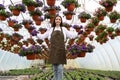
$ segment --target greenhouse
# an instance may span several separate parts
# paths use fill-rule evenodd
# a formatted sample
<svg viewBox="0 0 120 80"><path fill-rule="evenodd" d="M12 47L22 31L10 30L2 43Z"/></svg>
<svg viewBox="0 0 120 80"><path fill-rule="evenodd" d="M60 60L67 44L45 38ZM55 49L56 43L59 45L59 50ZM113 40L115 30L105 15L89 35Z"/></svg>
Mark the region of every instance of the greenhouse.
<svg viewBox="0 0 120 80"><path fill-rule="evenodd" d="M38 34L44 35L49 30L50 30L55 17L57 15L61 16L63 25L62 26L70 33L73 29L77 34L77 38L66 38L64 42L65 49L67 62L64 66L64 71L63 80L120 80L120 49L119 51L120 45L120 0L1 0L0 3L0 80L53 80L54 76L52 71L51 64L48 64L49 58L49 54L51 46L49 37L43 39L39 39ZM76 34L71 34L74 35Z"/></svg>

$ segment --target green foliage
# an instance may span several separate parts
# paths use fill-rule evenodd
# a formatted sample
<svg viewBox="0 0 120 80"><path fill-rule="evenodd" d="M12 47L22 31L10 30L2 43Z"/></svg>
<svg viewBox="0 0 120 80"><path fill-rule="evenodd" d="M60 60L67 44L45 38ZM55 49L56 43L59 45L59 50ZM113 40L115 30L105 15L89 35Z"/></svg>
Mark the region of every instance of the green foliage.
<svg viewBox="0 0 120 80"><path fill-rule="evenodd" d="M60 6L48 6L50 7L44 6L43 10L46 12L47 11L57 9L55 10L60 11L61 10Z"/></svg>
<svg viewBox="0 0 120 80"><path fill-rule="evenodd" d="M91 15L85 12L81 12L78 16L79 18L83 18L90 19L91 17Z"/></svg>
<svg viewBox="0 0 120 80"><path fill-rule="evenodd" d="M109 7L114 6L117 2L117 0L102 0L98 3L105 7Z"/></svg>
<svg viewBox="0 0 120 80"><path fill-rule="evenodd" d="M31 0L22 0L22 3L26 5L27 6L32 6L30 5L35 6L37 3L35 1Z"/></svg>
<svg viewBox="0 0 120 80"><path fill-rule="evenodd" d="M97 29L105 30L107 26L102 24L98 25Z"/></svg>
<svg viewBox="0 0 120 80"><path fill-rule="evenodd" d="M86 26L86 28L94 28L95 27L93 23L88 23Z"/></svg>
<svg viewBox="0 0 120 80"><path fill-rule="evenodd" d="M17 4L13 5L9 5L9 7L7 7L11 10L10 11L14 10L18 10L24 12L26 11L25 5L23 4Z"/></svg>
<svg viewBox="0 0 120 80"><path fill-rule="evenodd" d="M95 23L99 22L98 18L96 17L92 17L90 22L95 24Z"/></svg>
<svg viewBox="0 0 120 80"><path fill-rule="evenodd" d="M0 15L4 16L8 18L9 17L13 15L11 13L4 10L0 10Z"/></svg>
<svg viewBox="0 0 120 80"><path fill-rule="evenodd" d="M109 32L113 32L114 30L114 28L112 27L108 27L106 30Z"/></svg>
<svg viewBox="0 0 120 80"><path fill-rule="evenodd" d="M36 15L41 16L42 14L41 10L37 9L35 11L31 11L29 12L31 16Z"/></svg>
<svg viewBox="0 0 120 80"><path fill-rule="evenodd" d="M98 17L101 16L106 16L107 13L105 9L99 8L95 11L94 15Z"/></svg>
<svg viewBox="0 0 120 80"><path fill-rule="evenodd" d="M116 11L114 11L109 14L108 15L110 19L116 19L116 20L120 18L120 14Z"/></svg>
<svg viewBox="0 0 120 80"><path fill-rule="evenodd" d="M79 3L75 0L63 0L61 4L66 8L68 8L66 7L70 5L68 4L75 4L75 6L76 8L81 6L79 5L81 4L77 4Z"/></svg>
<svg viewBox="0 0 120 80"><path fill-rule="evenodd" d="M75 12L71 11L64 11L63 14L66 15L68 14L75 15Z"/></svg>
<svg viewBox="0 0 120 80"><path fill-rule="evenodd" d="M12 27L15 28L20 28L18 29L22 28L22 25L20 24L16 24Z"/></svg>

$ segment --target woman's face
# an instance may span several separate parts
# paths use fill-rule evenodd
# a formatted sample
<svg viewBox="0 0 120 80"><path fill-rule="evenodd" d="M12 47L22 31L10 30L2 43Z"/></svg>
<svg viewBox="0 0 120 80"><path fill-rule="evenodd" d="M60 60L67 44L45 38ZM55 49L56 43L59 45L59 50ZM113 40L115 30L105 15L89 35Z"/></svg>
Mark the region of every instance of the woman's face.
<svg viewBox="0 0 120 80"><path fill-rule="evenodd" d="M55 20L56 26L59 26L61 22L61 17L58 16L58 18L57 16Z"/></svg>

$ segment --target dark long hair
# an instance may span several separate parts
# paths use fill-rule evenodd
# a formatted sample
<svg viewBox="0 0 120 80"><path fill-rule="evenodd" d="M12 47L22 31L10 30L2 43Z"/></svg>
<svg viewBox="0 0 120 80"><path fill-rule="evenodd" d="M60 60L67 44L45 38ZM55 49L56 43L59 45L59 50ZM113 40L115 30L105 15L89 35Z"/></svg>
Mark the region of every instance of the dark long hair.
<svg viewBox="0 0 120 80"><path fill-rule="evenodd" d="M64 26L63 25L62 18L60 15L56 15L53 22L51 27L55 27L56 25L55 21L56 17L60 17L61 19L60 27Z"/></svg>

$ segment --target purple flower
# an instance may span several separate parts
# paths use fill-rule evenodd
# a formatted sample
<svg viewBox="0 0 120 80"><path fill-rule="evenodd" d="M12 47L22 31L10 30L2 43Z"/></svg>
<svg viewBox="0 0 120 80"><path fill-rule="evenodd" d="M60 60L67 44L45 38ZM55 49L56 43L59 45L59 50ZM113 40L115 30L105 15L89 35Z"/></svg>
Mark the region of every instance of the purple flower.
<svg viewBox="0 0 120 80"><path fill-rule="evenodd" d="M42 7L43 6L43 2L38 0L35 0L37 4L36 3L36 7Z"/></svg>
<svg viewBox="0 0 120 80"><path fill-rule="evenodd" d="M27 11L26 10L25 5L23 4L16 4L15 7L16 8L23 12Z"/></svg>
<svg viewBox="0 0 120 80"><path fill-rule="evenodd" d="M67 4L64 6L68 7L69 5L69 3L65 3Z"/></svg>
<svg viewBox="0 0 120 80"><path fill-rule="evenodd" d="M8 18L7 22L8 21L13 21L14 23L18 23L18 21L14 19Z"/></svg>
<svg viewBox="0 0 120 80"><path fill-rule="evenodd" d="M5 8L3 4L0 4L0 10L6 9Z"/></svg>
<svg viewBox="0 0 120 80"><path fill-rule="evenodd" d="M0 32L2 32L3 31L0 27Z"/></svg>
<svg viewBox="0 0 120 80"><path fill-rule="evenodd" d="M23 52L25 50L27 49L24 47L22 47Z"/></svg>
<svg viewBox="0 0 120 80"><path fill-rule="evenodd" d="M40 33L39 32L35 30L34 29L31 33L32 36L36 36L38 34L36 33Z"/></svg>
<svg viewBox="0 0 120 80"><path fill-rule="evenodd" d="M79 34L82 34L83 32L83 30L79 30L81 31L77 33Z"/></svg>

